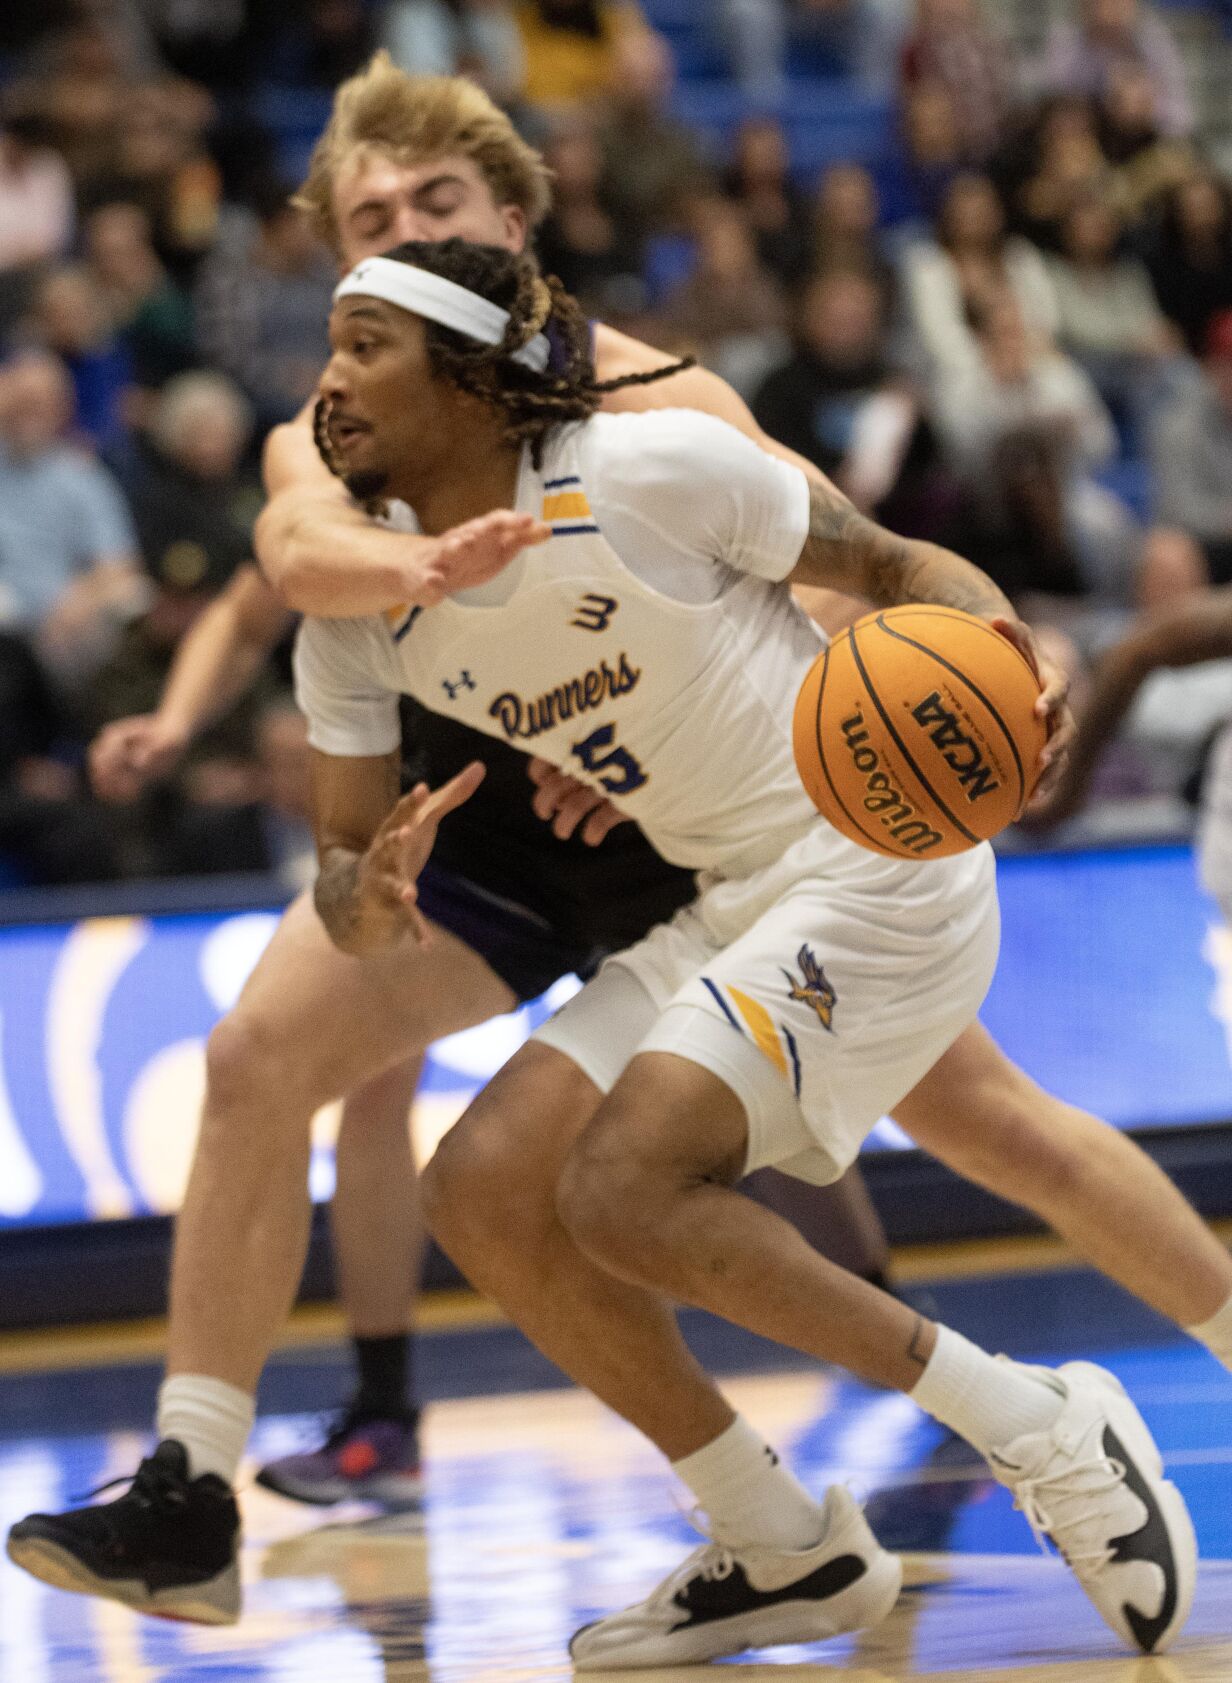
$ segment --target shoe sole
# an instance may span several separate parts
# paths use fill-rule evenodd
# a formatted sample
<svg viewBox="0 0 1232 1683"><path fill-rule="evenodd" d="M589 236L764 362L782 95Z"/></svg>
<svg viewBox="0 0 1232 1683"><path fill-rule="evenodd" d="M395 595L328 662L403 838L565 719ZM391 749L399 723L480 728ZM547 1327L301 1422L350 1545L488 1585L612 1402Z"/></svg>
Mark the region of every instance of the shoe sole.
<svg viewBox="0 0 1232 1683"><path fill-rule="evenodd" d="M623 1652L615 1649L580 1658L570 1655L575 1673L644 1669L698 1664L760 1648L819 1643L853 1631L871 1629L887 1617L900 1598L903 1570L899 1558L883 1551L870 1563L868 1570L856 1583L820 1605L814 1602L786 1603L661 1637L631 1642Z"/></svg>
<svg viewBox="0 0 1232 1683"><path fill-rule="evenodd" d="M1160 1655L1183 1629L1191 1610L1195 1590L1198 1547L1191 1517L1180 1490L1164 1476L1163 1459L1143 1417L1116 1376L1094 1364L1077 1363L1089 1381L1107 1393L1110 1424L1141 1470L1150 1480L1168 1531L1176 1574L1177 1606L1170 1625L1149 1652ZM1132 1635L1106 1619L1117 1634L1138 1648Z"/></svg>
<svg viewBox="0 0 1232 1683"><path fill-rule="evenodd" d="M294 1479L262 1469L256 1475L255 1482L262 1487L288 1499L313 1506L332 1506L347 1500L375 1502L394 1510L415 1508L421 1503L424 1492L424 1482L421 1476L395 1475L380 1475L358 1480L339 1480L329 1483L321 1481L300 1483Z"/></svg>
<svg viewBox="0 0 1232 1683"><path fill-rule="evenodd" d="M148 1615L209 1625L234 1625L240 1617L241 1595L238 1565L234 1562L215 1577L200 1584L152 1591L140 1580L106 1579L91 1573L71 1552L43 1538L9 1538L7 1545L8 1558L33 1577L57 1589L109 1599Z"/></svg>

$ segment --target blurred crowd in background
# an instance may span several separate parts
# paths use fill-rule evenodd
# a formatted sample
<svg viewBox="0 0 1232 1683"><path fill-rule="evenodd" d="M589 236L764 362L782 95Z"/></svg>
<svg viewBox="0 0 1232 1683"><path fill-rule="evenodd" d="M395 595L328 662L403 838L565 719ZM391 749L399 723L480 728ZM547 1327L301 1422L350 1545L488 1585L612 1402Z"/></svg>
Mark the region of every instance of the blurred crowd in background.
<svg viewBox="0 0 1232 1683"><path fill-rule="evenodd" d="M766 430L816 463L860 506L903 533L949 544L988 569L1081 679L1135 615L1232 577L1232 5L1156 7L1117 0L644 0L5 0L0 28L0 887L227 870L271 870L292 884L310 872L304 732L289 698L285 658L261 678L241 708L135 799L100 801L89 787L86 744L106 723L152 709L179 642L250 553L263 435L306 403L323 362L333 264L290 203L334 86L383 45L406 71L471 74L505 106L555 170L555 206L537 241L540 258L599 317L673 352L692 352L734 384ZM1232 709L1232 672L1225 662L1149 686L1136 716L1138 741L1106 770L1104 795L1170 794L1197 768L1206 736Z"/></svg>

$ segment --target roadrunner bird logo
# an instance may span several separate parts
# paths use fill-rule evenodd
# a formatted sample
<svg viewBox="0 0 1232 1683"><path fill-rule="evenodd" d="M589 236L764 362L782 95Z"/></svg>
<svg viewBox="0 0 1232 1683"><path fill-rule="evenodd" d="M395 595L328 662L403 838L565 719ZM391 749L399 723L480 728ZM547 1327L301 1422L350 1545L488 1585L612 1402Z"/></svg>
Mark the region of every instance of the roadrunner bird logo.
<svg viewBox="0 0 1232 1683"><path fill-rule="evenodd" d="M803 978L802 983L784 968L783 973L791 985L789 997L793 1000L804 1002L812 1006L821 1024L826 1030L833 1032L832 1019L838 996L809 947L806 943L800 949L796 961Z"/></svg>

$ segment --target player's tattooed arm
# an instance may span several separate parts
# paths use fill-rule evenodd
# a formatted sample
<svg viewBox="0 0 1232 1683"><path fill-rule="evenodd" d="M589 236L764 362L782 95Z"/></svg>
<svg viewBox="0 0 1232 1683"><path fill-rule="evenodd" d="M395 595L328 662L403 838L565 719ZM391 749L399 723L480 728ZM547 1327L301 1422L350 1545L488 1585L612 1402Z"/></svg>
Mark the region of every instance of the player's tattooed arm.
<svg viewBox="0 0 1232 1683"><path fill-rule="evenodd" d="M322 852L314 892L314 904L321 921L335 946L344 952L358 956L364 950L359 901L357 891L360 854L347 849L331 848Z"/></svg>
<svg viewBox="0 0 1232 1683"><path fill-rule="evenodd" d="M313 751L314 817L320 866L313 901L333 944L354 957L393 948L408 936L423 944L430 938L429 928L418 909L417 880L430 855L440 821L471 797L485 773L482 763L473 762L435 792L422 782L397 801L398 755L345 759Z"/></svg>
<svg viewBox="0 0 1232 1683"><path fill-rule="evenodd" d="M958 555L931 543L899 537L861 513L829 483L810 480L810 531L791 581L796 584L834 589L865 598L881 608L908 603L927 603L961 609L988 619L1015 617L1011 603L990 577Z"/></svg>
<svg viewBox="0 0 1232 1683"><path fill-rule="evenodd" d="M810 478L810 528L791 580L796 585L828 588L864 598L881 608L916 603L960 609L989 621L1019 649L1040 678L1041 694L1035 710L1049 725L1049 740L1040 758L1045 768L1036 793L1043 797L1054 786L1074 733L1074 722L1067 704L1069 674L1046 657L1029 626L1019 619L1010 601L990 577L957 554L931 543L897 536L862 514L831 485Z"/></svg>

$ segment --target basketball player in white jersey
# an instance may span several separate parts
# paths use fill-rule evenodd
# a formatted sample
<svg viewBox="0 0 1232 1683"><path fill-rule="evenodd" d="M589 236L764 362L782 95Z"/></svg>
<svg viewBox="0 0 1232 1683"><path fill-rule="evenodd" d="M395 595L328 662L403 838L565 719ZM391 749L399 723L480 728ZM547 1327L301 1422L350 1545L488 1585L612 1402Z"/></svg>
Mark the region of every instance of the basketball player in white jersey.
<svg viewBox="0 0 1232 1683"><path fill-rule="evenodd" d="M168 1382L160 1403L160 1431L187 1444L187 1466L176 1474L163 1457L145 1462L132 1491L83 1524L108 1555L107 1571L92 1576L91 1543L67 1515L60 1542L79 1559L66 1581L148 1608L171 1605L187 1616L234 1618L239 1598L194 1603L191 1585L212 1574L235 1541L229 1491L247 1437L257 1374L291 1301L307 1239L306 1157L309 1117L317 1105L384 1069L352 1107L356 1119L386 1123L368 1132L369 1183L388 1196L353 1223L368 1296L400 1318L412 1216L404 1114L411 1083L391 1067L406 1050L507 1006L514 995L473 949L446 936L394 963L345 959L332 946L308 904L293 907L234 1013L211 1043L206 1109L193 1177L177 1233ZM1035 1210L1092 1261L1227 1359L1232 1342L1232 1269L1226 1255L1154 1166L1125 1137L1041 1092L972 1026L896 1110L920 1142L961 1172ZM379 63L340 91L333 125L321 144L312 182L318 219L343 254L353 258L403 237L455 232L519 247L547 201L539 163L469 83L408 79ZM392 577L409 589L414 562L437 548L357 521L317 458L306 422L274 434L266 464L275 503L262 557L295 600L341 613L379 603ZM261 614L272 610L251 575L241 582L245 603L222 605L210 658L186 673L175 715L127 739L135 756L170 754L215 699L214 674L250 663ZM745 407L715 376L694 369L657 385L615 392L604 406L654 406L663 401L714 411L761 439ZM604 377L659 367L658 354L599 327L594 348ZM182 1506L178 1527L150 1518L149 1488L216 1492L212 1518L199 1498ZM565 825L578 821L578 806L565 805ZM352 1152L362 1186L363 1146Z"/></svg>
<svg viewBox="0 0 1232 1683"><path fill-rule="evenodd" d="M359 1341L362 1403L400 1418L409 1274L420 1230L405 1120L418 1053L431 1040L506 1009L537 982L545 961L533 922L474 912L465 884L510 898L487 847L457 844L462 889L431 909L445 937L397 967L346 959L332 947L307 898L292 906L236 1007L210 1041L204 1114L192 1179L177 1227L167 1382L159 1404L160 1435L188 1440L193 1468L233 1481L250 1425L256 1378L291 1304L309 1232L304 1160L312 1111L345 1091L333 1225L345 1300ZM1130 1140L1042 1091L973 1024L897 1108L895 1117L923 1147L969 1178L1030 1208L1101 1269L1228 1358L1232 1351L1232 1263L1164 1178ZM475 86L463 80L406 77L381 58L340 89L304 193L319 229L347 266L402 239L458 236L520 248L548 205L543 163ZM307 417L271 435L265 470L273 504L261 533L263 565L298 607L345 614L385 601L390 579L409 592L426 545L359 522L318 458ZM125 723L99 743L99 773L120 788L169 764L286 628L285 610L250 569L202 621L157 715ZM276 1487L310 1495L401 1494L415 1486L413 1430L374 1446L362 1412L325 1453L269 1470ZM712 373L696 369L610 393L604 408L689 407L718 414L780 456L795 459L762 434L736 394ZM577 825L596 838L613 815L594 811L596 796L555 774L538 798L561 835ZM600 379L661 369L660 354L597 325L593 347ZM562 873L558 849L524 831L522 797L510 789L501 829L519 834L523 884ZM566 870L580 900L592 905L591 876L574 856ZM559 934L547 959L566 966L574 943ZM1151 1208L1151 1244L1143 1245L1132 1211ZM629 882L612 872L614 892L631 899Z"/></svg>
<svg viewBox="0 0 1232 1683"><path fill-rule="evenodd" d="M995 965L998 926L990 849L931 864L886 862L837 836L803 797L789 745L792 700L819 647L785 581L847 589L883 605L924 599L962 606L1015 629L1009 603L985 577L946 552L885 548L872 566L804 476L712 419L681 413L580 419L598 405L584 324L569 300L501 250L411 244L360 264L338 290L321 441L355 496L400 499L423 531L441 536L494 507L516 511L526 547L485 585L364 619L307 621L297 647L297 685L316 755L317 909L336 944L353 955L388 951L420 927L414 887L440 819L475 791L483 769L471 766L433 796L422 786L395 806L401 693L578 772L636 818L661 855L702 873L700 899L605 968L510 1064L439 1150L425 1188L438 1237L556 1361L649 1434L706 1509L713 1538L641 1606L582 1629L570 1650L578 1669L699 1661L761 1643L812 1640L877 1622L895 1602L902 1576L841 1489L814 1503L698 1371L680 1341L668 1301L690 1302L912 1396L976 1445L1070 1559L1095 1605L1126 1641L1149 1652L1166 1645L1186 1619L1196 1566L1192 1527L1143 1422L1112 1376L1081 1362L1051 1373L995 1360L819 1258L787 1226L729 1190L742 1173L769 1164L824 1184L848 1167L862 1139L974 1017ZM507 1158L540 1091L570 1096L536 1121L536 1145L515 1167ZM492 1142L502 1156L500 1197L492 1184Z"/></svg>

